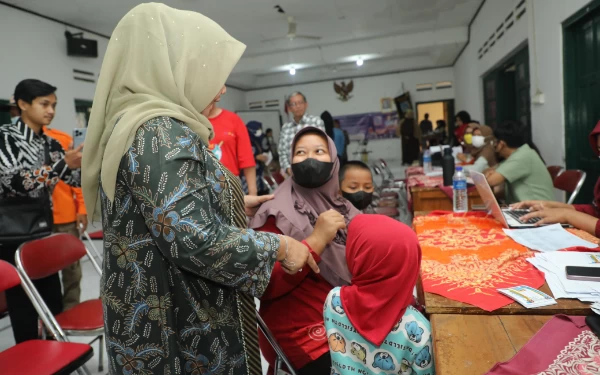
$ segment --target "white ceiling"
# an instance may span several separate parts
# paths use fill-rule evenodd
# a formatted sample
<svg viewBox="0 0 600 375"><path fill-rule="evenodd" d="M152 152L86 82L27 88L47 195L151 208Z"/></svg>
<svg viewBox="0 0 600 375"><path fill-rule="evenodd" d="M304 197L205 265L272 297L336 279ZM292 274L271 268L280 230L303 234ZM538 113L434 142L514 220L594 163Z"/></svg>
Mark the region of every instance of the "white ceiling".
<svg viewBox="0 0 600 375"><path fill-rule="evenodd" d="M228 81L231 85L249 89L321 80L445 66L451 65L468 39L468 25L483 0L186 0L164 0L165 3L176 8L198 11L215 20L233 36L247 45L247 50ZM122 16L141 1L130 0L5 0L6 2L109 36ZM267 39L282 37L287 34L287 16L295 16L298 34L321 36L320 40L285 40L262 42ZM366 61L362 67L357 67L355 61L360 57ZM280 5L287 14L281 14L275 10L274 5ZM290 76L288 71L292 66L298 70L295 76Z"/></svg>

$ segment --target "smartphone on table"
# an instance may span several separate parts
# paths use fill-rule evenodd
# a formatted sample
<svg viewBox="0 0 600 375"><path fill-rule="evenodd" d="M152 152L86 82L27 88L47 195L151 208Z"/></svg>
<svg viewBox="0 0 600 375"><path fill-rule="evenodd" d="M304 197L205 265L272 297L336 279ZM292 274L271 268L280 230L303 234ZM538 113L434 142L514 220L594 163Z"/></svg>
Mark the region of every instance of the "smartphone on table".
<svg viewBox="0 0 600 375"><path fill-rule="evenodd" d="M80 145L84 143L86 135L87 129L88 128L75 128L73 131L73 149L77 149Z"/></svg>
<svg viewBox="0 0 600 375"><path fill-rule="evenodd" d="M566 274L566 278L570 280L589 281L600 281L600 267L593 267L571 266L565 266Z"/></svg>

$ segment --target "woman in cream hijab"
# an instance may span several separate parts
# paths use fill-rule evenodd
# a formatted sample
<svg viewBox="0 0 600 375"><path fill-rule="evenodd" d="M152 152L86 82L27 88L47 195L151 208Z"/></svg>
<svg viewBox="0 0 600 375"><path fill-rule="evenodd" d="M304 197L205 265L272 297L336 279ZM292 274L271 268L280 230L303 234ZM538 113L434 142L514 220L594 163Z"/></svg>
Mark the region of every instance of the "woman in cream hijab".
<svg viewBox="0 0 600 375"><path fill-rule="evenodd" d="M101 205L105 251L101 289L111 373L204 374L261 374L253 296L260 297L267 286L275 261L281 261L286 271L293 274L306 264L319 272L305 246L290 238L245 229L244 199L238 179L230 174L212 155L205 145L214 132L205 115L219 99L226 79L246 48L211 20L197 13L173 9L161 4L142 4L130 11L118 24L109 43L98 83L83 156L83 191L88 212L94 217L99 215L98 201ZM246 205L247 213L260 202L250 196Z"/></svg>

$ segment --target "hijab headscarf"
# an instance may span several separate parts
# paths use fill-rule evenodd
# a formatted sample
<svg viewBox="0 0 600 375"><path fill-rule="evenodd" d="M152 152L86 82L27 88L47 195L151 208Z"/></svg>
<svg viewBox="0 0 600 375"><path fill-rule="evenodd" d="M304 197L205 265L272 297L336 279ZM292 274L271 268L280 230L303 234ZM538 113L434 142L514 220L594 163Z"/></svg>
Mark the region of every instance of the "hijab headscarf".
<svg viewBox="0 0 600 375"><path fill-rule="evenodd" d="M395 324L399 322L413 299L413 291L419 273L421 260L421 251L417 237L413 230L404 224L386 216L362 214L354 218L349 227L346 251L347 262L352 278L352 285L342 287L340 294L346 315L358 333L375 346L380 346Z"/></svg>
<svg viewBox="0 0 600 375"><path fill-rule="evenodd" d="M485 143L483 147L477 148L471 145L471 150L470 152L474 160L476 160L480 157L484 157L487 161L490 167L497 165L497 159L494 147L492 144L494 140L494 134L492 128L486 125L471 123L469 126L469 128L473 129L473 133L478 129L480 130L481 134L485 139Z"/></svg>
<svg viewBox="0 0 600 375"><path fill-rule="evenodd" d="M122 157L132 144L137 130L144 122L156 117L167 116L184 122L206 142L214 135L211 123L201 113L212 101L219 92L245 49L245 45L234 39L215 22L198 13L174 9L162 4L151 3L138 5L122 18L112 34L104 59L96 90L83 154L82 171L83 192L88 213L92 218L100 216L99 195L100 183L109 200L114 200L117 172Z"/></svg>
<svg viewBox="0 0 600 375"><path fill-rule="evenodd" d="M338 177L340 164L334 142L323 131L313 127L305 127L297 133L292 143L290 160L292 160L296 143L307 132L320 134L327 139L329 152L334 163L330 178L322 187L312 189L303 187L295 183L292 177L287 179L274 191L275 198L263 204L249 223L250 228L256 229L261 227L266 223L269 216L275 216L277 227L282 233L299 241L306 239L312 232L317 219L320 214L330 209L334 209L344 216L347 224L360 212L348 201L339 195L339 181ZM338 232L335 238L326 248L321 256L321 261L319 265L322 277L333 286L349 285L351 277L346 262L346 240L347 230Z"/></svg>

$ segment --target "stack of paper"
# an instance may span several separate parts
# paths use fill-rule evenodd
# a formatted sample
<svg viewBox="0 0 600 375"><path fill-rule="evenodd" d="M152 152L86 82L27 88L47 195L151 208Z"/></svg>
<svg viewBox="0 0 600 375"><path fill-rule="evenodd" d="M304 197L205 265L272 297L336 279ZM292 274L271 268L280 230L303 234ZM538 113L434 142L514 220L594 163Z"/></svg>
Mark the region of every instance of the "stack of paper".
<svg viewBox="0 0 600 375"><path fill-rule="evenodd" d="M598 253L572 252L554 252L550 253L536 253L534 258L526 259L533 265L545 274L546 280L555 298L576 298L584 302L600 302L600 282L571 280L567 279L565 268L567 266L600 267L600 258Z"/></svg>
<svg viewBox="0 0 600 375"><path fill-rule="evenodd" d="M498 289L499 292L513 299L522 305L527 308L532 308L545 306L552 305L557 303L553 298L542 292L534 288L527 286L523 285L509 288Z"/></svg>
<svg viewBox="0 0 600 375"><path fill-rule="evenodd" d="M545 226L527 229L516 229L514 230L504 229L504 232L516 242L531 249L543 252L547 252L576 247L597 248L598 244L586 241L564 229L560 224Z"/></svg>

